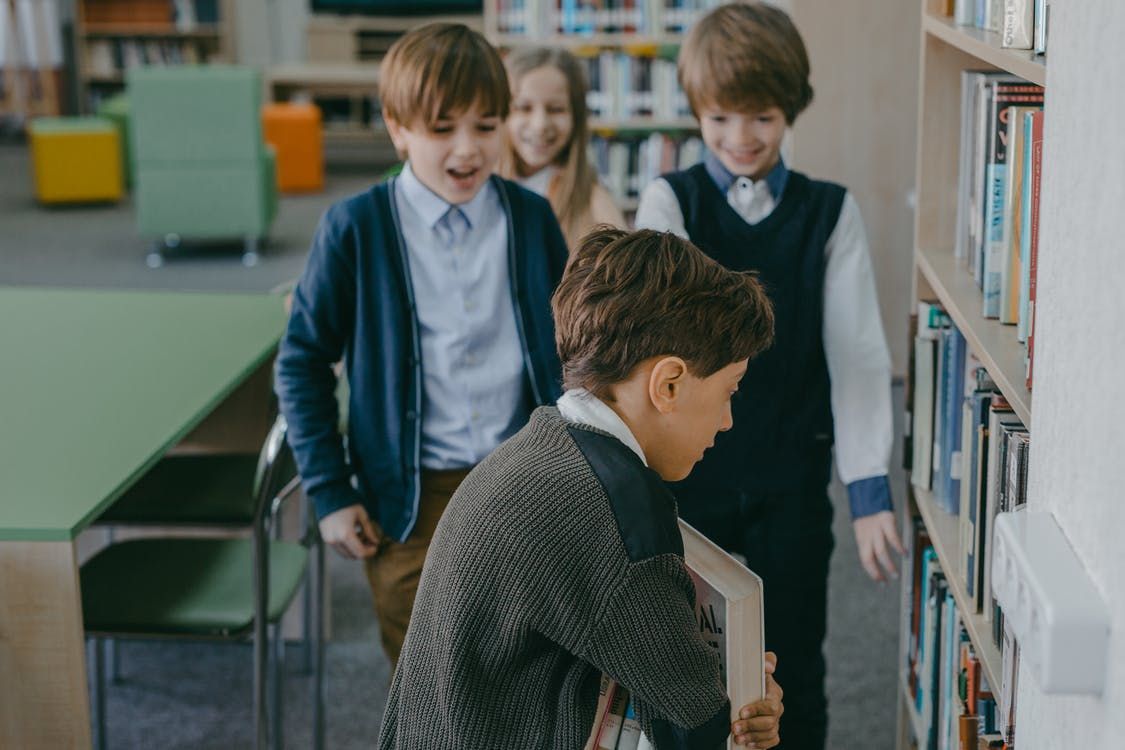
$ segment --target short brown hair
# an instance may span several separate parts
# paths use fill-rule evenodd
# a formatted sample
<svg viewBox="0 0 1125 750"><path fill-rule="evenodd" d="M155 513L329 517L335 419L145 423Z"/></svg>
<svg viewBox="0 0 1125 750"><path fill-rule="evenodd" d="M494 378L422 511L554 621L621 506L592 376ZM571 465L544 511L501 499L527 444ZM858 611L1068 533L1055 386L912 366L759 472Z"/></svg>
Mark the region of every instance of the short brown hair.
<svg viewBox="0 0 1125 750"><path fill-rule="evenodd" d="M790 17L780 8L761 2L727 4L717 7L698 21L690 31L681 49L678 60L678 76L693 111L698 117L701 107L714 106L733 111L759 111L777 105L790 125L813 99L813 90L809 82L810 67L805 45Z"/></svg>
<svg viewBox="0 0 1125 750"><path fill-rule="evenodd" d="M603 398L612 384L625 381L644 360L661 355L681 356L695 377L706 377L729 365L756 355L772 343L774 321L772 306L761 284L752 274L730 271L711 259L686 240L670 233L645 230L633 232L602 226L585 235L551 300L565 388L584 388Z"/></svg>
<svg viewBox="0 0 1125 750"><path fill-rule="evenodd" d="M477 104L484 114L505 119L509 112L511 94L505 69L500 56L482 35L462 24L448 23L430 23L408 32L392 45L380 66L379 93L382 107L387 115L408 129L420 120L429 127L441 116L456 115Z"/></svg>

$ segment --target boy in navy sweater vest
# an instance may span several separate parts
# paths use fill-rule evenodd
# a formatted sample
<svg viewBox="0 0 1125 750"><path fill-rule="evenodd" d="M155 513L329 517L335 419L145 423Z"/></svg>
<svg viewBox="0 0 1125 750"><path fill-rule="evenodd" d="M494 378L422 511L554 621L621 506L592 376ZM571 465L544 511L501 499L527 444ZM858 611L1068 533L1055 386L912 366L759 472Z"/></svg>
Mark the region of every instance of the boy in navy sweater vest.
<svg viewBox="0 0 1125 750"><path fill-rule="evenodd" d="M410 32L394 44L381 65L380 95L390 136L409 161L399 176L331 206L319 222L306 269L294 293L289 324L280 346L276 369L277 392L305 490L314 505L324 540L345 557L365 560L385 650L393 668L401 648L430 538L449 498L469 469L525 424L533 407L553 403L560 393L560 374L549 301L564 269L568 249L547 201L492 174L501 146L501 126L509 111L510 89L499 54L477 33L460 24L431 24ZM347 449L339 433L333 364L342 359L350 390Z"/></svg>
<svg viewBox="0 0 1125 750"><path fill-rule="evenodd" d="M661 178L645 189L636 217L637 226L671 231L687 238L730 269L757 271L774 305L777 331L773 348L751 362L735 406L734 429L722 434L690 476L674 488L684 518L727 549L743 554L765 583L767 647L779 654L778 679L788 691L781 733L785 750L823 750L827 720L822 643L825 635L828 563L834 542L831 529L832 509L826 491L831 471L833 442L838 471L848 490L861 563L875 581L896 574L891 550L901 552L886 474L892 446L890 360L880 320L866 238L856 203L843 187L788 170L779 155L783 134L812 99L807 53L798 32L785 12L761 2L720 6L695 24L680 52L679 75L709 151L703 164Z"/></svg>

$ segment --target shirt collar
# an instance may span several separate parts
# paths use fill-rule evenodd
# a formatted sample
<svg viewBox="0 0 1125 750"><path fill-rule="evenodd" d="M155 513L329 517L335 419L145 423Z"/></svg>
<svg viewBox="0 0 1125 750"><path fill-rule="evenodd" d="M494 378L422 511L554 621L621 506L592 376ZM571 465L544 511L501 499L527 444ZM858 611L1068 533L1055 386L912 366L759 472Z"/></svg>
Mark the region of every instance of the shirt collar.
<svg viewBox="0 0 1125 750"><path fill-rule="evenodd" d="M648 465L643 450L628 426L614 410L597 397L585 389L579 388L566 391L558 400L556 405L562 417L568 421L586 425L605 431L620 441L634 452L646 466Z"/></svg>
<svg viewBox="0 0 1125 750"><path fill-rule="evenodd" d="M399 176L399 183L407 203L413 207L428 227L432 229L448 211L451 205L423 184L414 173L409 162L406 162ZM485 211L494 189L490 178L472 199L457 206L463 213L471 228L478 226L484 218Z"/></svg>
<svg viewBox="0 0 1125 750"><path fill-rule="evenodd" d="M709 151L705 151L704 165L708 173L722 194L726 195L738 178L726 168L718 158ZM779 157L778 161L764 179L772 197L779 202L786 186L789 173L783 158Z"/></svg>

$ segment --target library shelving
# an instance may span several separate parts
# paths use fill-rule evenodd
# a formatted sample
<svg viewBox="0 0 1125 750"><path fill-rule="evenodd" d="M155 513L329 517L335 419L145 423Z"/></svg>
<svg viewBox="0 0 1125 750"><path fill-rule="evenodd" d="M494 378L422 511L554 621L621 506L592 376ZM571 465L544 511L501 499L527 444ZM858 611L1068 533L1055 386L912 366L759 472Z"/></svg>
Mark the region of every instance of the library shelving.
<svg viewBox="0 0 1125 750"><path fill-rule="evenodd" d="M235 0L81 0L76 5L76 31L75 37L77 82L81 106L94 111L100 101L120 91L124 87L126 70L134 66L190 64L234 61L234 34Z"/></svg>
<svg viewBox="0 0 1125 750"><path fill-rule="evenodd" d="M1006 72L1043 87L1046 79L1046 59L1025 50L1004 49L1000 33L954 23L953 19L942 14L941 0L922 0L921 57L916 164L916 207L913 255L912 308L925 299L938 302L1020 421L1030 429L1032 416L1032 393L1026 385L1026 348L1017 339L1016 327L982 316L982 293L963 259L956 256L958 198L961 138L962 70L993 70ZM929 490L913 485L908 487L908 516L920 516L942 569L947 572L948 588L988 683L999 696L1005 667L1001 653L993 641L993 624L977 610L961 575L957 575L965 551L960 519L943 508ZM926 723L913 703L905 674L899 682L898 750L927 746ZM909 637L910 578L903 576L903 640Z"/></svg>

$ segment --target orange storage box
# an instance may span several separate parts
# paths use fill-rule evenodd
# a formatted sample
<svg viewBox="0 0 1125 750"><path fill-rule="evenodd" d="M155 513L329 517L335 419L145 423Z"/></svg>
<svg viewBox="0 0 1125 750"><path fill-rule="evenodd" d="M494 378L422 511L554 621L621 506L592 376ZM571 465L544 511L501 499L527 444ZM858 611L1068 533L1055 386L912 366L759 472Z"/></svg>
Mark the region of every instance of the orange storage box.
<svg viewBox="0 0 1125 750"><path fill-rule="evenodd" d="M274 148L276 155L277 188L283 192L302 192L323 190L324 180L323 137L320 110L313 104L283 103L272 103L263 107L263 139Z"/></svg>

